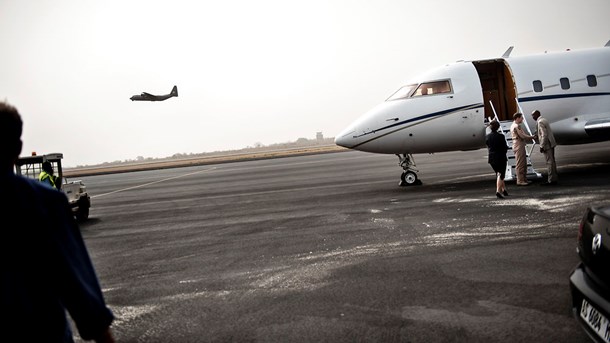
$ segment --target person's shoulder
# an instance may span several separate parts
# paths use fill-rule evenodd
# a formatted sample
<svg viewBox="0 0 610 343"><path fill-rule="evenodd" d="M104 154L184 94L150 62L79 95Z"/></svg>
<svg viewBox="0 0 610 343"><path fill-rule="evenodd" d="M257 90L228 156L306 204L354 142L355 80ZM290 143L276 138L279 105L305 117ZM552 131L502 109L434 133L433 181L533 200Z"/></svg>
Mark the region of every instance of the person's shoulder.
<svg viewBox="0 0 610 343"><path fill-rule="evenodd" d="M64 197L63 193L62 193L49 185L33 179L17 175L11 175L9 176L11 184L15 185L15 189L20 192L34 194L38 196L52 198L60 197Z"/></svg>
<svg viewBox="0 0 610 343"><path fill-rule="evenodd" d="M505 136L502 133L496 132L494 136L494 138L497 142L502 143L504 143L506 140Z"/></svg>
<svg viewBox="0 0 610 343"><path fill-rule="evenodd" d="M35 189L40 185L37 185L41 182L36 181L36 180L13 174L9 174L5 176L11 184L12 184L18 188L24 188Z"/></svg>

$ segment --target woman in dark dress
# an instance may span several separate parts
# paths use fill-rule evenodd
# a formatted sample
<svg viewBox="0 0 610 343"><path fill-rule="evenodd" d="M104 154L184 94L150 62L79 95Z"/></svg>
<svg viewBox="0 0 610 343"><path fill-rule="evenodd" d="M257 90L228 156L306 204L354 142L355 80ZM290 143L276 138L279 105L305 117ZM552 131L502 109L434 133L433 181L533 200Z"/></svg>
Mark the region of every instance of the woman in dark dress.
<svg viewBox="0 0 610 343"><path fill-rule="evenodd" d="M490 124L489 126L492 132L486 136L486 144L487 144L489 153L488 158L488 163L490 164L497 176L496 188L496 196L501 199L508 195L504 181L507 163L507 152L508 148L505 136L502 134L497 132L500 126L498 122L494 120Z"/></svg>

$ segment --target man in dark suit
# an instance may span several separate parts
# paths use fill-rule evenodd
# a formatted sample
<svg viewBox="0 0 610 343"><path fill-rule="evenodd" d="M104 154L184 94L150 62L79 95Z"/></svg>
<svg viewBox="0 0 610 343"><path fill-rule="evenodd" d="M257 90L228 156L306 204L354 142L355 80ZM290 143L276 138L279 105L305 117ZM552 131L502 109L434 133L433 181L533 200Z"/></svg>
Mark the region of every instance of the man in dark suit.
<svg viewBox="0 0 610 343"><path fill-rule="evenodd" d="M0 342L73 342L72 333L66 315L68 311L83 339L99 342L114 342L110 328L114 316L106 306L98 280L80 232L64 194L35 180L25 178L14 174L14 164L21 151L22 120L17 110L6 102L0 102L0 179L2 203L0 210L2 225L0 244L0 310L4 313L0 325Z"/></svg>

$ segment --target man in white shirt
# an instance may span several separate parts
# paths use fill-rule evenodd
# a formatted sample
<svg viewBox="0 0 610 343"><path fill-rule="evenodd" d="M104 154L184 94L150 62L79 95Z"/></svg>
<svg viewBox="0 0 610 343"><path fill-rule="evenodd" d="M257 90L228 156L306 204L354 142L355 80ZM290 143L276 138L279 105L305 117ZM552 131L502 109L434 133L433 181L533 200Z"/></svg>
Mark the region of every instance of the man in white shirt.
<svg viewBox="0 0 610 343"><path fill-rule="evenodd" d="M533 119L537 121L537 138L540 146L540 150L545 156L548 175L548 181L542 185L553 185L557 184L558 176L554 152L556 146L556 142L548 120L542 117L539 111L535 109L532 113Z"/></svg>
<svg viewBox="0 0 610 343"><path fill-rule="evenodd" d="M522 113L517 112L513 116L514 120L510 128L512 139L512 147L515 158L515 168L517 179L517 186L527 186L529 183L526 178L527 165L526 152L525 148L527 143L526 140L530 140L535 138L535 136L531 136L525 133L521 126L524 119Z"/></svg>

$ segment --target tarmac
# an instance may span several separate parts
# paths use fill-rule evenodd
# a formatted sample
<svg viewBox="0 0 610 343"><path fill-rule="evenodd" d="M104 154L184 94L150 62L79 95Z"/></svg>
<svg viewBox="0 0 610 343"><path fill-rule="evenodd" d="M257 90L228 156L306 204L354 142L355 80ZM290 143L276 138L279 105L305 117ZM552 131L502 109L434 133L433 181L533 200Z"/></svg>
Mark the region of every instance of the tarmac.
<svg viewBox="0 0 610 343"><path fill-rule="evenodd" d="M610 204L610 142L586 145L557 147L556 152L560 180L557 186L540 187L541 179L524 188L508 182L508 199L495 198L495 179L484 150L414 156L423 186L398 187L401 169L395 156L345 152L83 177L92 199L91 218L80 225L108 304L116 316L113 330L118 342L589 342L572 315L568 276L579 260L575 249L579 222L587 205ZM543 156L534 152L533 165L539 171L545 173Z"/></svg>

